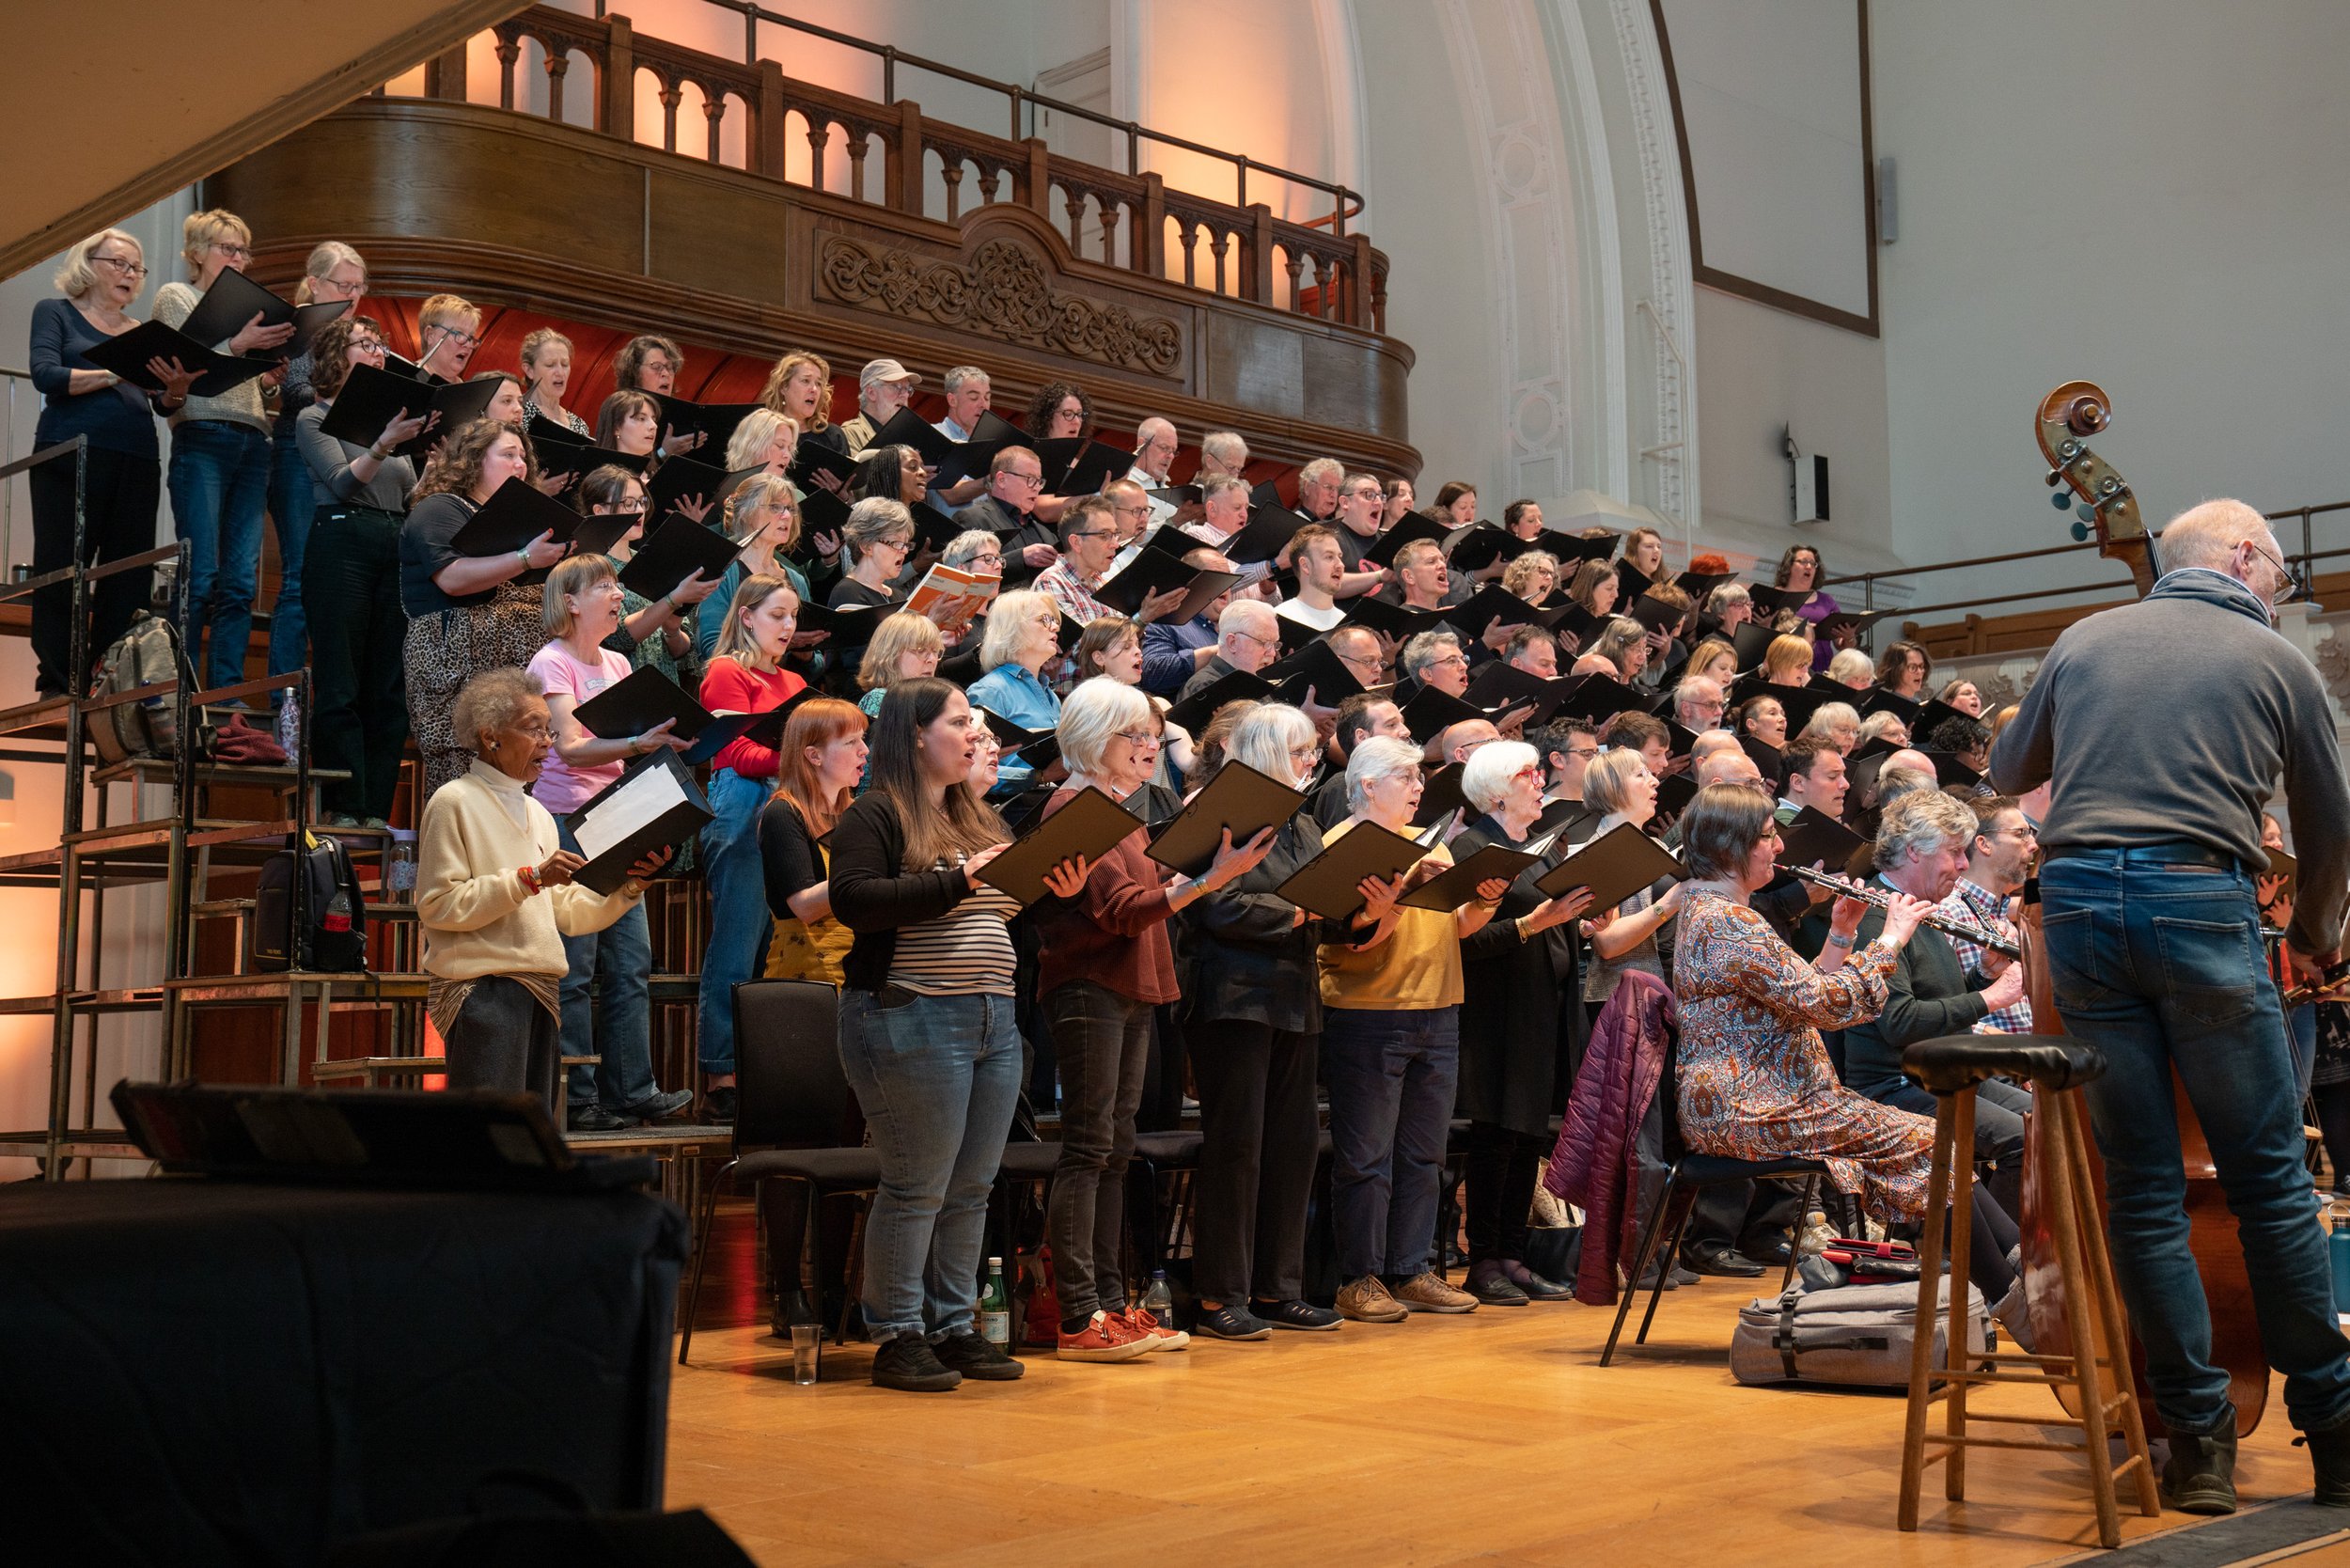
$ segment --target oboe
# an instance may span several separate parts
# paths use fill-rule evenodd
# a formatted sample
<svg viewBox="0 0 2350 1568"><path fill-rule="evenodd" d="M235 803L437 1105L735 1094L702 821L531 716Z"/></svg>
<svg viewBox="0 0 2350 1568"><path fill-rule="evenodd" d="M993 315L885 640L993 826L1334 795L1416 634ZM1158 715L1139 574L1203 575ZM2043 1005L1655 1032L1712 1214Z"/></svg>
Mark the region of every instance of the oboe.
<svg viewBox="0 0 2350 1568"><path fill-rule="evenodd" d="M1927 915L1919 923L2014 961L2021 959L2019 945L1970 918L1944 914L1937 910ZM1890 896L1865 886L1854 884L1804 867L1783 864L1778 869L1806 883L1830 889L1840 896L1853 898L1880 910L1890 908Z"/></svg>

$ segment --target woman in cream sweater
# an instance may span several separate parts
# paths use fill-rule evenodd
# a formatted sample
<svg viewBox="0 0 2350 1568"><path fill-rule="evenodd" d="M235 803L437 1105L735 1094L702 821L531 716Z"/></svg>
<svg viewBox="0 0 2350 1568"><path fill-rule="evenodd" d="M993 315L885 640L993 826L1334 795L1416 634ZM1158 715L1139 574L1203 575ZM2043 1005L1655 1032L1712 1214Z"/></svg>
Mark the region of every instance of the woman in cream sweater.
<svg viewBox="0 0 2350 1568"><path fill-rule="evenodd" d="M417 902L429 980L428 1013L444 1039L451 1089L485 1088L537 1094L552 1105L558 1067L559 987L568 966L562 938L600 933L637 906L647 880L668 859L668 850L647 855L615 894L602 895L571 882L584 857L558 847L557 827L548 810L529 794L552 745L549 713L536 680L518 668L497 668L474 677L456 697L453 729L476 758L470 769L429 798L422 819Z"/></svg>

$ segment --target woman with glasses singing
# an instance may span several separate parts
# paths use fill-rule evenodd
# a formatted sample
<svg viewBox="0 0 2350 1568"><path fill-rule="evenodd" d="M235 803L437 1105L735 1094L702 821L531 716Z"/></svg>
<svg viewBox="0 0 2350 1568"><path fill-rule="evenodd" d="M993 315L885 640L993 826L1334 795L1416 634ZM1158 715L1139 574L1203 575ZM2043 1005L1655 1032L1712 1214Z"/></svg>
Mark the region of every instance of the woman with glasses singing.
<svg viewBox="0 0 2350 1568"><path fill-rule="evenodd" d="M408 622L400 600L400 533L417 478L415 464L396 449L426 429L427 416L396 417L366 447L328 435L321 428L354 368L384 365L385 347L380 325L371 319L346 315L324 327L312 341L309 380L315 400L295 416L296 433L312 489L312 534L303 563L305 600L317 618L311 637L312 705L310 738L316 766L350 772L349 779L322 784L321 796L329 825L384 825L392 808L408 731L403 646Z"/></svg>
<svg viewBox="0 0 2350 1568"><path fill-rule="evenodd" d="M174 361L149 363L166 390L152 395L87 361L86 352L137 324L128 310L143 290L147 271L138 241L120 229L108 228L72 246L53 280L63 297L39 301L32 310L29 350L30 380L45 400L35 431L36 450L84 435L86 564L102 563L153 549L162 465L153 415L180 408L195 376ZM117 573L94 585L85 668L70 668L71 590L65 582L35 591L31 630L38 694L45 699L86 688L93 661L125 632L149 596L151 570L141 568ZM43 575L71 563L74 545L75 463L71 460L45 463L26 474L34 527L33 572Z"/></svg>
<svg viewBox="0 0 2350 1568"><path fill-rule="evenodd" d="M1031 731L1052 729L1061 719L1061 701L1038 673L1057 656L1060 612L1050 596L1030 589L999 595L987 617L980 661L986 672L967 691L971 704ZM1021 758L1006 757L994 795L1000 800L1017 794L1032 781L1033 768Z"/></svg>
<svg viewBox="0 0 2350 1568"><path fill-rule="evenodd" d="M1470 1264L1465 1289L1486 1306L1510 1307L1570 1298L1572 1290L1528 1268L1525 1260L1536 1173L1550 1145L1550 1117L1561 1111L1586 1033L1581 1011L1564 1002L1580 960L1575 921L1590 905L1588 888L1548 899L1533 886L1548 865L1537 860L1511 883L1490 922L1462 943L1464 996L1460 1017L1460 1077L1454 1115L1468 1119L1465 1219ZM1533 745L1499 740L1479 747L1465 764L1462 786L1468 806L1479 814L1448 847L1457 862L1491 844L1527 853L1543 807L1542 764Z"/></svg>
<svg viewBox="0 0 2350 1568"><path fill-rule="evenodd" d="M1219 1340L1261 1341L1275 1330L1326 1331L1339 1327L1339 1314L1304 1301L1303 1257L1319 1130L1316 1058L1324 1017L1316 957L1323 923L1275 892L1321 851L1321 832L1309 812L1300 811L1278 828L1258 867L1186 909L1186 1042L1199 1105L1202 1141L1196 1182L1195 1327ZM1310 780L1322 748L1314 724L1296 707L1268 702L1249 709L1230 736L1229 759L1300 790Z"/></svg>
<svg viewBox="0 0 2350 1568"><path fill-rule="evenodd" d="M263 406L263 384L274 384L282 372L274 371L208 397L189 395L172 416L172 451L166 481L187 575L187 618L183 636L186 657L207 689L242 681L258 582L262 530L271 470L270 422ZM192 213L182 225L187 280L164 285L154 302L154 318L175 327L185 322L205 292L225 270L243 270L251 259L251 232L242 219L228 212L214 210ZM265 327L258 314L227 340L208 346L222 353L244 357L275 349L292 336L291 322Z"/></svg>
<svg viewBox="0 0 2350 1568"><path fill-rule="evenodd" d="M1124 1177L1133 1151L1155 1008L1177 998L1172 949L1165 924L1171 915L1256 869L1272 844L1270 830L1237 847L1228 830L1209 867L1196 875L1171 880L1145 853L1145 838L1135 832L1093 863L1073 862L1081 885L1072 896L1042 899L1030 909L1039 944L1037 996L1054 1040L1061 1089L1061 1153L1046 1213L1061 1315L1058 1352L1061 1359L1105 1361L1186 1346L1189 1338L1129 1300L1120 1264L1125 1220ZM1156 764L1160 737L1146 698L1135 687L1099 677L1076 687L1063 706L1058 730L1071 776L1043 807L1047 819L1089 787L1121 803L1146 785Z"/></svg>

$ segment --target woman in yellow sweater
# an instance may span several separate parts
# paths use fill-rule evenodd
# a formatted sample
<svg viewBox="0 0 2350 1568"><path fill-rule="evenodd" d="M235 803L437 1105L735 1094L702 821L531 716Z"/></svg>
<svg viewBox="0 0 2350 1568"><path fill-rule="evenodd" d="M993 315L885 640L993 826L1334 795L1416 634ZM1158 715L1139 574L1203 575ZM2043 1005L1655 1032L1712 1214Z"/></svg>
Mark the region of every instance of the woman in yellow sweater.
<svg viewBox="0 0 2350 1568"><path fill-rule="evenodd" d="M1414 1311L1458 1313L1476 1309L1477 1298L1447 1283L1430 1269L1443 1160L1459 1073L1458 1016L1463 996L1462 942L1485 928L1510 883L1490 878L1456 911L1401 907L1394 897L1452 863L1439 845L1398 886L1366 888L1368 934L1321 945L1323 1075L1330 1102L1333 1225L1344 1284L1335 1303L1341 1315L1357 1321L1395 1323ZM1383 736L1361 742L1350 757L1345 778L1353 815L1324 835L1329 844L1367 823L1407 837L1422 795L1418 746Z"/></svg>
<svg viewBox="0 0 2350 1568"><path fill-rule="evenodd" d="M553 744L548 711L536 679L517 668L499 668L476 676L457 694L453 730L475 758L469 771L430 796L422 818L416 901L425 944L429 1015L445 1041L449 1086L536 1093L551 1106L558 1070L559 987L567 968L562 938L600 933L637 905L649 880L669 857L666 849L645 855L615 894L602 895L571 882L584 857L560 848L554 817L528 793Z"/></svg>

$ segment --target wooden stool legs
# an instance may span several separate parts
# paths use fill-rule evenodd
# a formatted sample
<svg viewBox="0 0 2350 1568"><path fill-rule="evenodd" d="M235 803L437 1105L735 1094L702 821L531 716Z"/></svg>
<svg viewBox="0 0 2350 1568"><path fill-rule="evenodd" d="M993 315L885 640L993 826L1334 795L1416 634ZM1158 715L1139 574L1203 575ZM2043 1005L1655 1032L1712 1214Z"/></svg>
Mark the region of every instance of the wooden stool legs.
<svg viewBox="0 0 2350 1568"><path fill-rule="evenodd" d="M1907 1408L1898 1522L1904 1532L1917 1529L1924 1468L1938 1460L1946 1464L1946 1497L1963 1500L1965 1450L1971 1446L2086 1453L2102 1545L2111 1549L2121 1542L2115 1481L2134 1470L2141 1513L2158 1515L2159 1503L2141 1419L2126 1363L2127 1335L2089 1171L2080 1090L2035 1090L2034 1114L2046 1116L2048 1199L2060 1267L2065 1287L2074 1356L1999 1352L1970 1356L1966 1349L1975 1089L1938 1095ZM2058 1418L2081 1429L2081 1443L1970 1435L1967 1388L1977 1383L2035 1384L2075 1392L2078 1412ZM1930 1366L1935 1314L1948 1304L1945 1365ZM1944 1431L1928 1435L1929 1407L1936 1382L1945 1388ZM2042 1417L1974 1414L1974 1421L2032 1426L2051 1424ZM2125 1439L2129 1456L2118 1466L2111 1462L2107 1436L2118 1430ZM1950 1252L1947 1291L1937 1269L1947 1226Z"/></svg>

